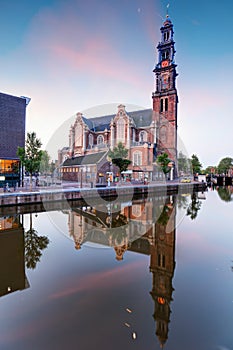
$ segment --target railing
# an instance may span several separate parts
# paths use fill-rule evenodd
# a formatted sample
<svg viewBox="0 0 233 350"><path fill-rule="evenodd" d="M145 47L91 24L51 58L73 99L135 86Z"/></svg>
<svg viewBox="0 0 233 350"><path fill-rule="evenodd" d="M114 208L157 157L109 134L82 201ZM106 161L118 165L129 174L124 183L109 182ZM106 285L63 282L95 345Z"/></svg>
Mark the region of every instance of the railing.
<svg viewBox="0 0 233 350"><path fill-rule="evenodd" d="M146 143L148 143L146 141L142 141L138 142L139 141L133 141L132 143L131 141L131 146L142 146Z"/></svg>
<svg viewBox="0 0 233 350"><path fill-rule="evenodd" d="M87 150L94 149L94 148L103 149L111 147L109 146L111 145L106 143L102 143L100 144L94 144L91 146L92 145L88 145Z"/></svg>

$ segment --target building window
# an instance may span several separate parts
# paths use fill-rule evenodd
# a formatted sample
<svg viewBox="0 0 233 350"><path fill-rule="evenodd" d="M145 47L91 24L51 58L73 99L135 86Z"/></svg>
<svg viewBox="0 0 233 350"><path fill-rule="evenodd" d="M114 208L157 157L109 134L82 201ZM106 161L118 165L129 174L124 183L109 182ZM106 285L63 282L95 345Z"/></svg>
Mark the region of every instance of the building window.
<svg viewBox="0 0 233 350"><path fill-rule="evenodd" d="M142 152L138 151L137 151L133 153L133 165L137 165L138 166L142 165Z"/></svg>
<svg viewBox="0 0 233 350"><path fill-rule="evenodd" d="M0 159L0 174L8 173L15 174L19 174L19 161L17 160L8 160Z"/></svg>
<svg viewBox="0 0 233 350"><path fill-rule="evenodd" d="M75 146L82 146L82 126L83 125L79 124L76 126L75 133Z"/></svg>
<svg viewBox="0 0 233 350"><path fill-rule="evenodd" d="M166 264L165 266L165 255L161 254L158 254L158 266L161 267L165 268Z"/></svg>
<svg viewBox="0 0 233 350"><path fill-rule="evenodd" d="M132 141L135 142L135 129L132 129Z"/></svg>
<svg viewBox="0 0 233 350"><path fill-rule="evenodd" d="M162 60L169 59L169 50L165 50L167 51L163 51L162 54Z"/></svg>
<svg viewBox="0 0 233 350"><path fill-rule="evenodd" d="M145 131L140 131L139 136L139 142L146 142L147 140L147 132Z"/></svg>
<svg viewBox="0 0 233 350"><path fill-rule="evenodd" d="M137 204L134 204L132 207L132 215L135 217L140 217L141 215L141 205Z"/></svg>
<svg viewBox="0 0 233 350"><path fill-rule="evenodd" d="M125 122L123 118L120 118L117 123L117 138L118 142L124 142L125 140Z"/></svg>
<svg viewBox="0 0 233 350"><path fill-rule="evenodd" d="M161 99L160 102L160 112L167 112L168 110L168 98L163 98L165 99Z"/></svg>
<svg viewBox="0 0 233 350"><path fill-rule="evenodd" d="M164 33L164 41L168 41L169 39L169 32L168 31Z"/></svg>
<svg viewBox="0 0 233 350"><path fill-rule="evenodd" d="M103 135L98 135L97 140L97 145L100 145L104 143L104 139Z"/></svg>
<svg viewBox="0 0 233 350"><path fill-rule="evenodd" d="M93 135L91 134L89 134L89 146L91 146L92 148L93 144Z"/></svg>
<svg viewBox="0 0 233 350"><path fill-rule="evenodd" d="M160 112L163 112L163 99L161 99L160 102Z"/></svg>

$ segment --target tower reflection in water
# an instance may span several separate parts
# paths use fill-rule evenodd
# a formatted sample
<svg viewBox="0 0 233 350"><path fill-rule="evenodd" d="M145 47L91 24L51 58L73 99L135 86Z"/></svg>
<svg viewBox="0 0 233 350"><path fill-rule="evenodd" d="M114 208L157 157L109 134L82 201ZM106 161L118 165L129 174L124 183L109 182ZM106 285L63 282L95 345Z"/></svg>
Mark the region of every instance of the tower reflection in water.
<svg viewBox="0 0 233 350"><path fill-rule="evenodd" d="M156 325L156 334L162 348L168 338L171 309L172 294L174 290L172 282L175 266L175 245L176 223L176 196L169 196L167 197L159 197L149 198L145 200L136 200L130 203L107 204L105 209L104 206L75 208L67 212L69 216L68 222L69 228L69 235L74 240L76 249L81 249L83 244L89 243L112 247L115 251L117 261L122 261L125 251L127 250L150 256L150 271L152 274L152 289L150 293L154 303L154 311L153 315Z"/></svg>

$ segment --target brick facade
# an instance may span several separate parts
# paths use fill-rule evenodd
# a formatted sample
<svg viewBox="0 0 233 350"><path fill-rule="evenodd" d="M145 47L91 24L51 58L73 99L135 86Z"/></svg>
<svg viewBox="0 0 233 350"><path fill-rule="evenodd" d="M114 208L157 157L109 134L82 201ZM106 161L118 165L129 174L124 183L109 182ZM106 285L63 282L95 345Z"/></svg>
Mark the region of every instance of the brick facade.
<svg viewBox="0 0 233 350"><path fill-rule="evenodd" d="M152 180L155 172L156 162L157 155L166 152L176 168L177 160L177 106L178 100L176 88L176 65L174 62L174 57L175 53L173 35L173 24L168 16L160 29L162 37L161 42L157 45L158 53L158 62L153 72L155 73L155 90L152 95L153 103L153 109L149 109L130 112L127 112L124 105L119 105L116 114L91 118L86 118L81 112L77 113L75 122L71 127L69 133L69 146L67 152L67 158L77 158L77 164L79 157L112 149L121 141L128 150L128 158L132 161L128 169L131 170L135 178L146 177ZM57 159L62 159L60 151Z"/></svg>

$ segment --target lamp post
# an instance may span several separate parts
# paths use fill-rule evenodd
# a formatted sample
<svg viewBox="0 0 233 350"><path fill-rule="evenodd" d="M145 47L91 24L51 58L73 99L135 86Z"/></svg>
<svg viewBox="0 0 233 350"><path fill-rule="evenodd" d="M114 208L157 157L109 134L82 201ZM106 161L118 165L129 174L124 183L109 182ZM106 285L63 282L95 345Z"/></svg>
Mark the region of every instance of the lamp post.
<svg viewBox="0 0 233 350"><path fill-rule="evenodd" d="M168 166L170 169L170 179L172 182L173 179L173 174L174 176L173 172L174 168L174 164L171 160L168 165Z"/></svg>
<svg viewBox="0 0 233 350"><path fill-rule="evenodd" d="M80 171L80 177L81 175L80 182L80 188L82 188L82 182L83 178L82 177L83 173L83 169L81 166Z"/></svg>

